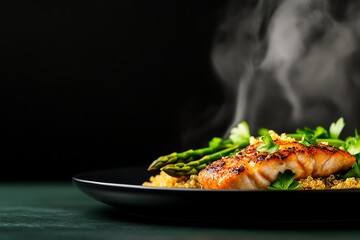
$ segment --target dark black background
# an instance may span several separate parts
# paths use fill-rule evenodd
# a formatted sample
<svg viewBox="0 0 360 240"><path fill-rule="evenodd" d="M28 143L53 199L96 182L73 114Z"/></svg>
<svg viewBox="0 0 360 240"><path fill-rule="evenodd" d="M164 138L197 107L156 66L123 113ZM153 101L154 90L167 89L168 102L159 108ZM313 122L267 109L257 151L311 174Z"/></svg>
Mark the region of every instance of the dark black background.
<svg viewBox="0 0 360 240"><path fill-rule="evenodd" d="M146 166L159 155L200 146L212 136L222 134L226 126L222 125L195 139L185 140L184 135L203 121L203 115L221 104L223 93L211 66L210 55L216 27L225 1L121 0L117 1L5 1L0 3L0 22L1 101L0 105L2 122L0 135L2 142L0 150L1 180L69 180L73 174L92 170L130 166Z"/></svg>

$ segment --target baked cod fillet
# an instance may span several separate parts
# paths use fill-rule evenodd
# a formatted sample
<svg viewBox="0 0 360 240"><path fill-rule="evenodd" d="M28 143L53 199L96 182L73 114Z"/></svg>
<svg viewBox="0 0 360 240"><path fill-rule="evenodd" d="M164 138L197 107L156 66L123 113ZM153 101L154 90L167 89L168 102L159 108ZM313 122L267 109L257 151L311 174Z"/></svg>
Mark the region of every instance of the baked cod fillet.
<svg viewBox="0 0 360 240"><path fill-rule="evenodd" d="M355 163L356 158L347 152L321 143L316 146L307 146L295 141L287 141L278 139L273 141L280 146L278 151L272 154L265 152L258 152L257 147L263 142L258 142L250 145L240 151L240 152L233 156L224 157L206 166L206 168L200 171L198 175L198 180L204 189L266 189L270 184L276 180L279 173L289 169L296 175L296 180L310 176L317 177L326 177L333 173L340 171L349 169Z"/></svg>

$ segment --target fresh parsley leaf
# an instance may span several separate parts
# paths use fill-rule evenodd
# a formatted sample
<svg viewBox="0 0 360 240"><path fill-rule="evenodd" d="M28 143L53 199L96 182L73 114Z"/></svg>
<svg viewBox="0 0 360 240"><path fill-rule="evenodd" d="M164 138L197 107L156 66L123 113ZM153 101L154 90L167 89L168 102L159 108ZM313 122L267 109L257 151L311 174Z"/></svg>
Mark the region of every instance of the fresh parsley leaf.
<svg viewBox="0 0 360 240"><path fill-rule="evenodd" d="M271 184L268 188L270 190L295 190L300 187L300 183L296 182L295 179L296 176L291 170L287 169L289 170L285 170L284 173L279 173L278 176L277 180Z"/></svg>
<svg viewBox="0 0 360 240"><path fill-rule="evenodd" d="M258 131L258 135L260 136L264 135L269 132L269 129L265 128L259 128Z"/></svg>
<svg viewBox="0 0 360 240"><path fill-rule="evenodd" d="M360 137L356 129L355 132L355 136L351 137L347 137L345 141L344 149L350 153L352 155L356 155L360 153Z"/></svg>
<svg viewBox="0 0 360 240"><path fill-rule="evenodd" d="M260 137L260 139L263 143L258 146L257 149L258 151L263 152L267 152L268 154L272 154L278 151L279 147L279 145L274 142L269 133L268 131L266 134Z"/></svg>
<svg viewBox="0 0 360 240"><path fill-rule="evenodd" d="M224 141L223 139L218 137L214 137L210 142L209 140L209 147L215 148L222 145L223 143L224 145Z"/></svg>
<svg viewBox="0 0 360 240"><path fill-rule="evenodd" d="M360 142L357 142L356 144L349 146L350 147L346 150L352 155L356 155L360 153Z"/></svg>
<svg viewBox="0 0 360 240"><path fill-rule="evenodd" d="M329 136L330 136L328 131L323 127L321 126L317 126L315 129L314 133L313 134L314 137L317 138L329 138Z"/></svg>
<svg viewBox="0 0 360 240"><path fill-rule="evenodd" d="M352 177L360 178L360 137L356 129L355 132L355 136L351 137L347 137L343 146L344 149L352 155L356 157L356 162L353 164L351 169L345 174L343 176L344 179Z"/></svg>
<svg viewBox="0 0 360 240"><path fill-rule="evenodd" d="M328 130L321 126L317 126L314 130L308 127L304 127L303 129L297 129L296 132L297 134L301 134L302 138L300 142L301 143L306 146L315 145L316 147L318 138L331 140L332 139L339 139L340 134L345 125L344 120L343 118L339 118L336 122L334 122L330 125L329 130Z"/></svg>
<svg viewBox="0 0 360 240"><path fill-rule="evenodd" d="M230 132L229 139L231 139L234 144L240 144L245 142L249 142L250 136L250 131L249 126L246 121L241 121L236 127L232 128Z"/></svg>
<svg viewBox="0 0 360 240"><path fill-rule="evenodd" d="M321 126L318 126L314 129L310 129L312 128L305 127L302 129L298 129L297 128L296 133L305 135L310 136L312 137L310 138L329 138L330 136L328 132L325 128Z"/></svg>
<svg viewBox="0 0 360 240"><path fill-rule="evenodd" d="M330 137L330 138L337 139L339 138L340 134L344 127L345 125L344 120L341 116L341 118L339 118L336 122L331 124L329 129Z"/></svg>
<svg viewBox="0 0 360 240"><path fill-rule="evenodd" d="M301 138L300 143L308 147L312 145L317 146L317 144L316 137L315 137L312 135L303 134L302 139Z"/></svg>

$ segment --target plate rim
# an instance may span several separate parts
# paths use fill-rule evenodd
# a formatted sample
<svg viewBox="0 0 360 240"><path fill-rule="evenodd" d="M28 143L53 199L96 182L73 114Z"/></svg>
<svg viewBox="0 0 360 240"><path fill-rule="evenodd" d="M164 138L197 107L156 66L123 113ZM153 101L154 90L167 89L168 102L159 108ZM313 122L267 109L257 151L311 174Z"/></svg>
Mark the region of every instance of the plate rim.
<svg viewBox="0 0 360 240"><path fill-rule="evenodd" d="M143 186L141 185L109 182L105 181L97 181L85 179L92 174L104 174L109 172L116 173L125 173L128 168L115 168L96 171L83 172L72 176L72 183L82 192L94 199L116 209L125 214L142 218L155 219L153 218L186 221L190 219L186 212L188 207L193 207L194 203L194 199L201 202L203 208L215 209L218 207L223 207L227 208L228 203L233 212L211 211L205 211L202 217L197 214L191 213L191 221L208 222L216 222L225 215L230 217L234 214L242 214L244 210L238 207L246 204L260 204L257 210L253 210L254 216L247 217L246 222L281 222L285 221L290 222L319 222L360 221L360 215L349 212L345 215L341 212L330 213L325 207L318 212L317 205L322 201L337 199L341 196L343 201L355 201L360 198L360 189L310 190L216 190L193 188L178 188ZM288 207L292 208L294 204L300 207L300 214L296 214L289 212L283 212L279 215L278 209L269 208L269 201L280 205L280 207ZM174 204L180 212L176 217L170 216L167 214L173 209ZM307 210L317 211L317 215L309 216ZM260 221L257 216L260 214L267 214ZM244 220L236 220L237 223L244 223ZM237 209L231 208L235 206L231 203L235 203ZM140 173L145 169L137 169ZM317 204L311 203L315 199ZM271 201L272 197L276 201ZM268 216L272 215L273 219ZM134 178L130 178L135 182Z"/></svg>

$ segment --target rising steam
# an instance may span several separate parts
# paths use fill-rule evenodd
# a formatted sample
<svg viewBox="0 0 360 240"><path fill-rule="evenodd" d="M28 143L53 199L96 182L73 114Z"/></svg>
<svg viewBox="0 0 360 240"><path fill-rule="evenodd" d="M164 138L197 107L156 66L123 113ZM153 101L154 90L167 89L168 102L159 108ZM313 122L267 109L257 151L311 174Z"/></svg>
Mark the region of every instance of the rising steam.
<svg viewBox="0 0 360 240"><path fill-rule="evenodd" d="M248 121L251 130L266 127L281 131L294 131L297 127L305 125L311 127L318 125L327 125L341 116L345 118L346 123L351 135L354 128L360 128L359 106L360 100L359 56L360 16L360 1L293 0L265 1L230 1L224 19L219 25L218 34L215 39L212 54L213 67L226 91L227 97L223 106L214 118L217 120L226 118L231 119L228 130L224 135L228 135L229 130L242 120Z"/></svg>

